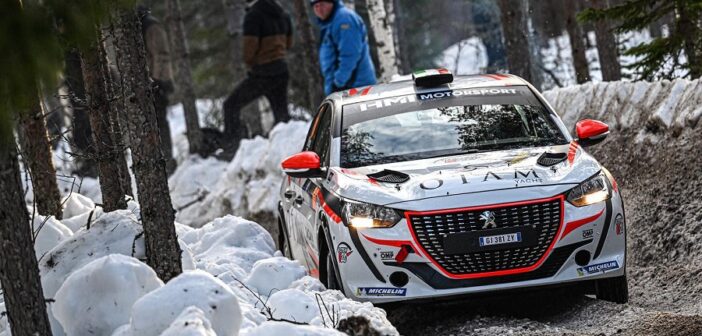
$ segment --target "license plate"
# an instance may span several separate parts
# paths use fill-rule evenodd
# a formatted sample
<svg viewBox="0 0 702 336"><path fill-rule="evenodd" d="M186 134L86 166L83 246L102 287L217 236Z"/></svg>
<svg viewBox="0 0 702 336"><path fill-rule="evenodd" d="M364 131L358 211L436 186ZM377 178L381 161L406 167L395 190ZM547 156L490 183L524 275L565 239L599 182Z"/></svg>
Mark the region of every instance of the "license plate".
<svg viewBox="0 0 702 336"><path fill-rule="evenodd" d="M498 235L479 237L479 246L487 246L504 244L513 243L517 243L522 241L522 236L520 232L516 232L518 233L514 233Z"/></svg>

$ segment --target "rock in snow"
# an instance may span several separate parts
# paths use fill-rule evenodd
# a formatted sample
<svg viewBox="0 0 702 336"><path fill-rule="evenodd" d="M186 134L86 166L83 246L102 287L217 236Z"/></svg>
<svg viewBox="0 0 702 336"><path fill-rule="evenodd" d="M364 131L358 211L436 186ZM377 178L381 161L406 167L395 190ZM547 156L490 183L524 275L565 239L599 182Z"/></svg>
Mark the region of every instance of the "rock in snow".
<svg viewBox="0 0 702 336"><path fill-rule="evenodd" d="M163 283L149 266L134 258L117 254L113 254L93 261L74 272L67 278L54 297L56 301L52 308L54 316L61 324L67 335L109 335L118 327L129 322L129 314L132 306L139 298L152 291L163 286Z"/></svg>
<svg viewBox="0 0 702 336"><path fill-rule="evenodd" d="M227 285L210 274L199 270L184 273L173 279L164 286L144 296L134 304L131 314L131 325L129 329L130 334L134 336L154 336L158 335L171 326L174 322L188 307L193 306L199 308L206 319L211 322L211 328L220 336L231 336L238 335L242 319L242 314L238 299Z"/></svg>

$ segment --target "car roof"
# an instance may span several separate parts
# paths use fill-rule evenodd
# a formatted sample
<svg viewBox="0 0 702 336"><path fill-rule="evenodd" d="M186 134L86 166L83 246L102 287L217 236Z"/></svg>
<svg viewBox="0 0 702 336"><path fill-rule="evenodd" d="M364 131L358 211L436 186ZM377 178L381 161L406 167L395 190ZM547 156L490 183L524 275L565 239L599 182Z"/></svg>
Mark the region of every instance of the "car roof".
<svg viewBox="0 0 702 336"><path fill-rule="evenodd" d="M465 89L489 87L502 86L507 86L528 85L528 82L517 76L506 74L482 74L478 75L454 76L454 80L450 84L434 87L430 87L424 88L415 86L411 76L402 76L391 82L370 86L351 89L334 93L327 98L336 102L339 106L348 104L374 100L381 98L392 97L414 94L457 89Z"/></svg>

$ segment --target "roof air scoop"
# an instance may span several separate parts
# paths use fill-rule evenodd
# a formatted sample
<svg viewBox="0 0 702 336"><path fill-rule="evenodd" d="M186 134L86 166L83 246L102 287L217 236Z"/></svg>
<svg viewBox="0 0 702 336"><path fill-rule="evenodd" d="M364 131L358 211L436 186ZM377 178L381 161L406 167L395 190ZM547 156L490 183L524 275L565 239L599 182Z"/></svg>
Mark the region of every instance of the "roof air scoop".
<svg viewBox="0 0 702 336"><path fill-rule="evenodd" d="M366 175L366 176L379 182L392 183L400 184L405 182L410 179L409 175L401 172L390 170L385 169L385 170L371 174Z"/></svg>
<svg viewBox="0 0 702 336"><path fill-rule="evenodd" d="M439 86L453 82L453 76L451 72L444 68L439 69L435 69L421 70L416 72L412 74L412 78L414 82L417 87L435 87Z"/></svg>
<svg viewBox="0 0 702 336"><path fill-rule="evenodd" d="M549 167L553 166L566 160L567 158L567 154L565 153L553 153L545 152L537 159L537 163L542 166Z"/></svg>

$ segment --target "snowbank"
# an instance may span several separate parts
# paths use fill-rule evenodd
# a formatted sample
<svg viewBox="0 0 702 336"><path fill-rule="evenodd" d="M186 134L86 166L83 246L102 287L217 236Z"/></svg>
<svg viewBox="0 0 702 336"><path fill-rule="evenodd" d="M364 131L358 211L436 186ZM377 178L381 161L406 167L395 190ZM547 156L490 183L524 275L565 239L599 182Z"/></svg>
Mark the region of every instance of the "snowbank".
<svg viewBox="0 0 702 336"><path fill-rule="evenodd" d="M41 260L44 255L59 244L73 235L73 231L52 216L47 216L35 215L32 224L32 231L35 238L34 245L35 253L37 260Z"/></svg>
<svg viewBox="0 0 702 336"><path fill-rule="evenodd" d="M197 307L202 315L204 325L205 319L211 323L211 328L218 336L234 336L238 334L242 319L242 315L238 299L227 285L210 274L203 271L196 270L194 271L186 272L173 279L164 286L144 296L134 304L131 314L131 324L128 332L122 335L147 336L157 336L167 329L188 307Z"/></svg>
<svg viewBox="0 0 702 336"><path fill-rule="evenodd" d="M568 127L572 129L577 121L586 118L597 119L607 123L612 128L621 131L632 129L640 132L640 139L648 137L647 133L670 130L676 135L686 127L696 127L702 114L702 85L699 79L694 81L680 79L673 81L641 82L623 82L587 83L583 85L551 90L543 93L545 97L559 114Z"/></svg>
<svg viewBox="0 0 702 336"><path fill-rule="evenodd" d="M301 150L310 123L299 121L277 124L270 133L269 139L259 137L242 141L234 159L229 163L221 163L214 159L203 159L192 157L185 161L176 171L169 180L174 205L178 211L176 218L178 222L195 227L199 227L219 217L230 214L246 217L261 213L274 213L276 209L276 198L270 196L278 193L280 184L284 176L279 164L284 158ZM202 195L202 200L196 203L198 195ZM183 207L191 202L191 206Z"/></svg>
<svg viewBox="0 0 702 336"><path fill-rule="evenodd" d="M170 327L163 332L160 336L216 336L215 332L212 328L211 324L206 317L204 312L196 307L192 306L185 309L181 315L172 323Z"/></svg>
<svg viewBox="0 0 702 336"><path fill-rule="evenodd" d="M488 65L488 59L487 50L481 39L477 37L472 37L455 44L444 50L442 53L435 61L437 65L450 70L453 74L460 75L468 75L484 73Z"/></svg>
<svg viewBox="0 0 702 336"><path fill-rule="evenodd" d="M132 306L140 297L164 285L151 268L137 259L119 254L113 254L93 261L71 274L59 289L54 298L56 302L52 308L53 315L61 324L67 335L109 335L118 327L129 321L129 312Z"/></svg>

